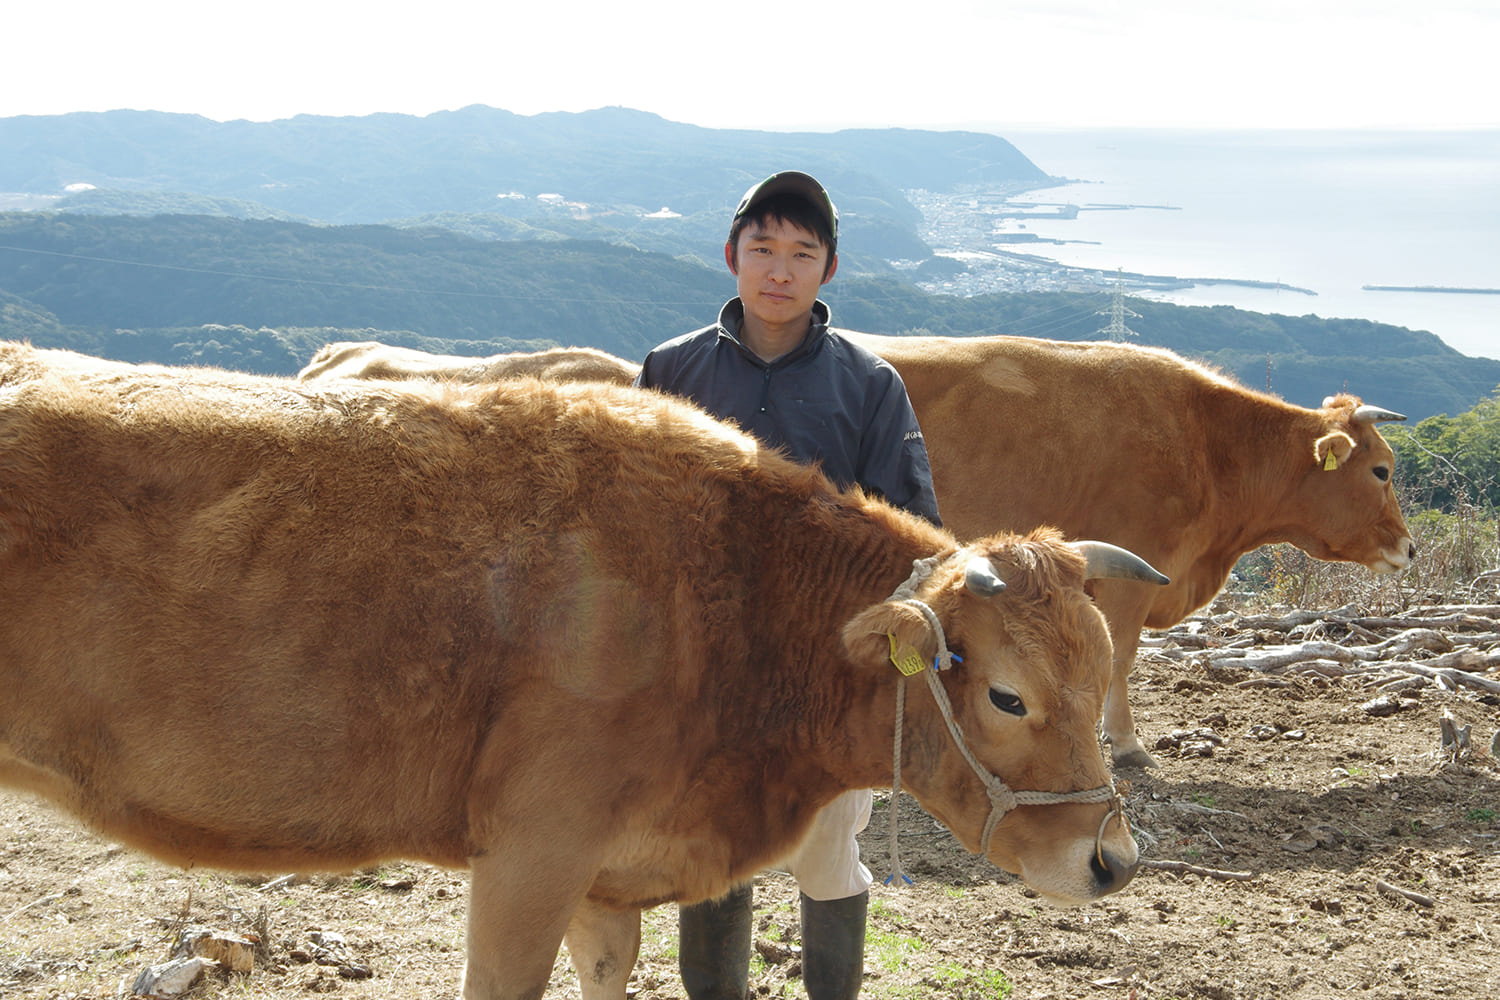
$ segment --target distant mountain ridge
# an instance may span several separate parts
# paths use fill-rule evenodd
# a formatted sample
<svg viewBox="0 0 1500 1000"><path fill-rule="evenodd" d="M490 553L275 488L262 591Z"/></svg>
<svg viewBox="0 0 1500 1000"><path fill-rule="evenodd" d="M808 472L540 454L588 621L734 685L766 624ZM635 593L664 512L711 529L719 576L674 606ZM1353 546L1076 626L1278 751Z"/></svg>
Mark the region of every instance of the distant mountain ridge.
<svg viewBox="0 0 1500 1000"><path fill-rule="evenodd" d="M840 191L841 210L911 224L920 216L899 192L908 188L952 189L967 184L1037 187L1049 177L1005 139L982 133L856 128L827 134L706 129L623 108L526 116L477 105L420 117L392 114L339 118L304 115L268 123L215 121L197 116L141 110L0 118L0 191L63 195L69 185L151 192L185 192L254 202L311 220L339 223L381 222L434 212L487 212L512 191L532 199L547 193L600 207L726 213L754 179L795 164Z"/></svg>

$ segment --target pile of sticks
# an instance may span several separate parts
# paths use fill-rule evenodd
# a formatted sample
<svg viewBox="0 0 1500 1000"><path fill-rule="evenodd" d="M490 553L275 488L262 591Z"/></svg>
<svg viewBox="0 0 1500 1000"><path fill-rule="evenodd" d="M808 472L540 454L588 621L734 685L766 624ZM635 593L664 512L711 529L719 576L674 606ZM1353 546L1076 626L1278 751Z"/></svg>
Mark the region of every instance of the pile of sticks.
<svg viewBox="0 0 1500 1000"><path fill-rule="evenodd" d="M1329 611L1296 610L1281 614L1212 613L1191 617L1173 628L1143 636L1141 645L1147 656L1200 665L1209 671L1248 670L1267 678L1282 676L1316 676L1351 679L1379 692L1393 694L1405 688L1436 685L1455 692L1462 687L1500 696L1500 605L1438 605L1414 608L1394 616L1371 616L1352 606ZM1259 677L1239 682L1243 686L1260 686L1267 682Z"/></svg>

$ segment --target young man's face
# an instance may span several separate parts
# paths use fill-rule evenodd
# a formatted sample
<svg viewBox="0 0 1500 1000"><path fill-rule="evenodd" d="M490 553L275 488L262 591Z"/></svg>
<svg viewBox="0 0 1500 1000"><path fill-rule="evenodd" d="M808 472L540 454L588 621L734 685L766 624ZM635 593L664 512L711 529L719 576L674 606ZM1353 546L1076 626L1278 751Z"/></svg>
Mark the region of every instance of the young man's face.
<svg viewBox="0 0 1500 1000"><path fill-rule="evenodd" d="M838 261L813 233L779 219L769 218L761 222L752 222L740 232L736 246L726 246L726 261L737 279L737 292L744 304L746 315L768 326L779 326L805 320L810 313L821 287L831 279Z"/></svg>

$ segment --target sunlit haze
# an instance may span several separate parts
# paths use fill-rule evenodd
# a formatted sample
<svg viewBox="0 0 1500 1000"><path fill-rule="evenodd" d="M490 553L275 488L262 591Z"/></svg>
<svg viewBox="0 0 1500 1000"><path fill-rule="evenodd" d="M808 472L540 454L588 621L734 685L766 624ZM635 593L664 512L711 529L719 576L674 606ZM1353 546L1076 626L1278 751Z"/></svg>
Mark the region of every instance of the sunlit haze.
<svg viewBox="0 0 1500 1000"><path fill-rule="evenodd" d="M850 126L979 127L1011 125L1241 127L1484 127L1500 125L1500 105L1494 101L1493 46L1500 33L1500 6L1488 0L1264 0L1234 6L1190 0L1139 0L1130 4L1092 0L942 0L913 4L858 0L753 9L681 0L642 5L558 2L539 4L327 4L268 0L252 6L153 1L134 4L82 0L68 5L12 4L0 20L9 41L0 69L0 117L128 108L200 114L216 120L271 120L303 113L340 116L390 112L420 115L479 103L523 114L623 106L706 127L819 130Z"/></svg>

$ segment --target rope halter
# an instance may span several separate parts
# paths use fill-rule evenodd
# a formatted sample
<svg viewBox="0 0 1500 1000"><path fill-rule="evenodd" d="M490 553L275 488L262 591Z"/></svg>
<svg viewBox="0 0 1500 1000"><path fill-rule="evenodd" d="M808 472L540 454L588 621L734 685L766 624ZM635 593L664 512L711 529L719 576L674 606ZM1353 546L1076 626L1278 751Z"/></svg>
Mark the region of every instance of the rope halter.
<svg viewBox="0 0 1500 1000"><path fill-rule="evenodd" d="M918 659L913 670L910 658L898 658L892 635L892 660L902 673L896 695L893 772L893 785L888 826L891 872L884 881L888 886L898 880L913 884L900 864L898 842L898 802L901 784L902 742L906 681L913 672L923 673L955 745L986 789L991 808L981 836L981 852L988 857L991 835L1001 819L1018 806L1069 803L1113 803L1096 833L1096 860L1104 867L1102 839L1109 822L1117 816L1124 823L1123 802L1112 783L1087 790L1061 793L1011 789L1002 779L985 768L974 755L953 715L951 701L937 673L950 668L955 658L947 647L945 633L939 618L929 605L913 596L941 563L967 555L962 549L945 559L940 555L914 560L912 573L886 602L911 606L922 614L934 633L938 650L930 669ZM997 592L1005 586L996 578Z"/></svg>

